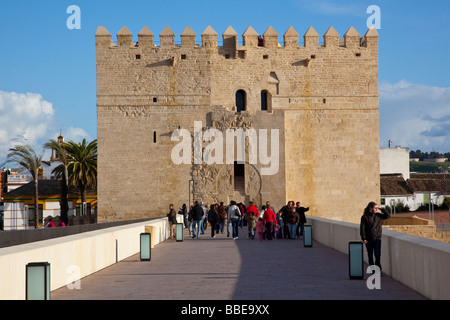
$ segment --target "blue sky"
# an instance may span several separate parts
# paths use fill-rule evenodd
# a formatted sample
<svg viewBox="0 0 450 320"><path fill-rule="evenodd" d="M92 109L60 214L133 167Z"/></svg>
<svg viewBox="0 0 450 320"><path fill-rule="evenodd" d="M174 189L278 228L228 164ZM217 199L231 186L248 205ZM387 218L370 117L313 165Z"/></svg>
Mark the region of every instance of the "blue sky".
<svg viewBox="0 0 450 320"><path fill-rule="evenodd" d="M296 0L161 1L143 0L113 1L57 0L30 1L30 0L0 1L0 23L2 34L0 45L0 159L4 158L9 148L17 142L26 141L39 148L47 139L56 138L61 129L67 140L96 139L96 103L95 32L98 26L105 26L113 36L126 24L137 40L137 33L146 25L157 36L168 24L177 36L175 41L179 41L179 35L188 24L197 33L198 41L206 26L211 25L220 36L230 24L241 35L249 25L261 34L271 25L281 36L292 25L301 37L312 25L321 37L331 25L342 35L352 26L362 35L367 31L368 7L376 4L381 10L379 65L380 117L380 146L385 148L390 138L394 144L414 150L446 152L450 151L450 1L426 1ZM71 15L66 12L69 5L77 5L81 11L81 30L68 30L66 22Z"/></svg>

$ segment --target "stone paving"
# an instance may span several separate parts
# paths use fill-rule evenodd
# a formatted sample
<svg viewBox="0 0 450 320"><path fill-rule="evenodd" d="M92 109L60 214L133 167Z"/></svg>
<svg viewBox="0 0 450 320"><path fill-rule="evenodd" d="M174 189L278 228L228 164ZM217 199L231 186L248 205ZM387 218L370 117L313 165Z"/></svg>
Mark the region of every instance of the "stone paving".
<svg viewBox="0 0 450 320"><path fill-rule="evenodd" d="M81 280L81 289L70 289L63 287L51 293L51 300L250 300L408 300L424 300L423 296L389 277L384 275L381 279L381 289L368 289L366 280L350 280L348 273L348 256L314 241L312 248L304 248L302 240L290 240L286 239L269 241L249 240L245 227L239 230L240 239L234 240L221 233L212 239L208 228L200 239L189 238L186 228L184 242L169 240L156 246L152 249L150 262L141 262L138 254L100 271Z"/></svg>

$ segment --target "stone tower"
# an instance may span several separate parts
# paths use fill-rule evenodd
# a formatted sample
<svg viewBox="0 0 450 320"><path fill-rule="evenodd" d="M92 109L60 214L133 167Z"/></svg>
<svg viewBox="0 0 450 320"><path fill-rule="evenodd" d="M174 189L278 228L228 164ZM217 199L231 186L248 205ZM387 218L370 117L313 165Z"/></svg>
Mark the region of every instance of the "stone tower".
<svg viewBox="0 0 450 320"><path fill-rule="evenodd" d="M219 44L217 32L209 25L201 35L201 44L197 43L195 33L189 26L182 32L180 43L175 42L175 33L167 26L159 35L159 43L155 43L153 33L145 26L138 34L138 42L133 42L133 34L124 26L117 34L117 44L112 41L110 33L102 26L96 31L98 143L98 221L110 221L162 216L167 214L170 202L178 206L200 200L205 203L253 200L259 208L268 200L277 211L290 199L310 207L310 214L334 219L357 222L368 201L379 201L379 117L378 78L378 33L370 28L362 38L352 26L340 40L337 31L330 26L320 45L318 34L311 26L303 36L303 43L299 44L299 34L291 27L283 34L283 44L279 43L279 34L271 26L260 36L251 26L243 33L241 42L237 33L231 26L225 30Z"/></svg>

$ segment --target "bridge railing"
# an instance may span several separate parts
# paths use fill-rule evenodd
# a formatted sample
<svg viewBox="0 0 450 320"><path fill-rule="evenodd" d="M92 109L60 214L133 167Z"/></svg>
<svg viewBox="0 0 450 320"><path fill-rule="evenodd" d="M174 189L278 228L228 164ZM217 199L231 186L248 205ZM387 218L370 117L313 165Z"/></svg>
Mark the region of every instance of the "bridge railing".
<svg viewBox="0 0 450 320"><path fill-rule="evenodd" d="M443 242L420 237L385 229L384 228L382 240L381 259L382 271L389 276L426 297L435 300L442 299L446 300L450 299L450 273L448 272L450 264L450 244ZM359 231L359 224L335 221L322 218L307 216L308 221L313 227L313 239L328 247L332 248L344 253L348 254L348 241L360 240ZM367 253L364 248L364 259L367 264Z"/></svg>

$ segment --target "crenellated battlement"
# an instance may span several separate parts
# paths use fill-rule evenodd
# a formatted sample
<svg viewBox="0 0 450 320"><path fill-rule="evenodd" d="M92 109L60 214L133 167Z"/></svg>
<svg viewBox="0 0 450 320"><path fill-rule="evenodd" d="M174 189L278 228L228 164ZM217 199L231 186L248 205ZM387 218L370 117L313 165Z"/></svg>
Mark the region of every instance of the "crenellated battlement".
<svg viewBox="0 0 450 320"><path fill-rule="evenodd" d="M175 34L167 25L159 35L159 42L155 40L154 35L146 25L138 34L138 42L133 42L133 35L125 25L116 35L118 43L114 43L108 30L104 26L99 26L95 35L97 46L104 47L136 47L149 48L153 47L168 48L182 47L183 48L204 48L209 49L210 53L214 52L214 48L222 47L228 49L240 50L238 49L273 48L324 47L328 48L332 47L361 48L378 49L378 34L375 28L370 28L362 38L355 28L350 27L341 39L338 32L331 26L323 36L323 41L320 45L319 39L319 35L311 26L306 32L303 37L303 42L299 42L300 36L292 26L283 34L283 43L279 43L279 35L270 25L261 36L250 25L243 34L240 41L238 33L230 26L223 32L222 36L221 47L218 38L218 34L210 25L205 29L201 35L201 43L197 43L197 35L191 27L188 25L180 35L181 43L175 43Z"/></svg>

